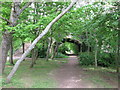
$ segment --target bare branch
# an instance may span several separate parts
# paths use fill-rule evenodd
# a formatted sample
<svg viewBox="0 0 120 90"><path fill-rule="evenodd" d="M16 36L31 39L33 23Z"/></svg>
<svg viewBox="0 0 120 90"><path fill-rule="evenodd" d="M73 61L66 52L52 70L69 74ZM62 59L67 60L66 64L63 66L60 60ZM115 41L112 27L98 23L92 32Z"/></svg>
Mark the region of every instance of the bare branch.
<svg viewBox="0 0 120 90"><path fill-rule="evenodd" d="M11 23L9 20L1 16L0 17L0 18L8 22L9 23Z"/></svg>
<svg viewBox="0 0 120 90"><path fill-rule="evenodd" d="M24 5L20 11L21 14L23 11L24 10L33 2L28 2L25 6Z"/></svg>

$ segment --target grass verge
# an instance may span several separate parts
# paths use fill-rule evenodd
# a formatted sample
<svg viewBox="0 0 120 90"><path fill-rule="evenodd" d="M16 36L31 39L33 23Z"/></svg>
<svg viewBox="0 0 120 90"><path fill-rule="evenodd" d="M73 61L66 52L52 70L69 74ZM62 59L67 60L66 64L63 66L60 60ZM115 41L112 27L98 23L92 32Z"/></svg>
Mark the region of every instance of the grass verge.
<svg viewBox="0 0 120 90"><path fill-rule="evenodd" d="M31 60L27 60L23 61L15 74L11 81L11 83L7 84L6 85L5 80L7 76L11 70L13 66L10 65L8 61L6 64L5 73L3 74L2 83L2 87L5 88L55 88L57 85L56 81L52 78L51 73L50 75L51 71L52 71L57 68L61 65L63 61L66 62L66 60L51 60L47 62L43 59L41 60L37 60L37 61L34 67L33 68L29 68L30 66ZM61 62L61 64L57 64L59 63Z"/></svg>
<svg viewBox="0 0 120 90"><path fill-rule="evenodd" d="M117 88L118 86L118 80L116 70L113 68L98 67L90 66L82 66L82 67L84 71L86 76L87 76L86 80L88 80L92 82L92 83L96 85L96 88Z"/></svg>

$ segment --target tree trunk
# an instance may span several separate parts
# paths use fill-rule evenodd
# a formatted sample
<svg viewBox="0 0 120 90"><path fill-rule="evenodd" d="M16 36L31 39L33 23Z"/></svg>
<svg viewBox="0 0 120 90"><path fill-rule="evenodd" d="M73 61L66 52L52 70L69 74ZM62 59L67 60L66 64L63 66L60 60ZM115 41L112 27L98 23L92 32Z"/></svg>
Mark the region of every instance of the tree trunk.
<svg viewBox="0 0 120 90"><path fill-rule="evenodd" d="M119 63L118 59L119 61L118 56L118 44L116 47L115 53L115 57L116 63L115 61L116 67L116 72L119 73L119 66L118 63Z"/></svg>
<svg viewBox="0 0 120 90"><path fill-rule="evenodd" d="M89 55L90 50L88 38L89 38L88 33L86 30L86 34L87 44L87 51Z"/></svg>
<svg viewBox="0 0 120 90"><path fill-rule="evenodd" d="M5 65L7 58L8 52L10 47L10 43L12 35L11 32L6 31L8 30L5 30L2 37L3 37L2 42L2 73L3 73L5 66ZM20 0L13 0L12 8L11 9L10 20L8 20L9 22L9 26L13 27L16 26L18 18L21 13L29 4L25 5L21 10L20 7L20 3L21 5Z"/></svg>
<svg viewBox="0 0 120 90"><path fill-rule="evenodd" d="M82 42L80 48L80 53L82 53Z"/></svg>
<svg viewBox="0 0 120 90"><path fill-rule="evenodd" d="M26 52L25 51L25 44L26 43L22 42L22 50L23 48L22 53ZM22 60L25 61L25 60L26 59Z"/></svg>
<svg viewBox="0 0 120 90"><path fill-rule="evenodd" d="M53 51L53 56L52 54L51 59L54 59L55 55L56 56L58 49L58 43L57 41L55 47Z"/></svg>
<svg viewBox="0 0 120 90"><path fill-rule="evenodd" d="M25 43L23 41L22 44L23 54L25 51Z"/></svg>
<svg viewBox="0 0 120 90"><path fill-rule="evenodd" d="M117 63L118 61L117 65L117 69L118 77L119 81L118 79L119 83L118 81L119 84L118 87L120 90L120 18L119 20L119 24L118 37L118 58Z"/></svg>
<svg viewBox="0 0 120 90"><path fill-rule="evenodd" d="M35 56L35 60L34 64L36 64L36 60L38 59L38 48L36 46Z"/></svg>
<svg viewBox="0 0 120 90"><path fill-rule="evenodd" d="M97 58L98 54L98 50L97 41L98 43L97 39L96 39L95 52L95 67L99 66L98 65Z"/></svg>
<svg viewBox="0 0 120 90"><path fill-rule="evenodd" d="M10 47L11 36L12 38L11 34L7 33L6 34L4 33L2 37L2 74L5 68L5 64L7 60L8 51Z"/></svg>
<svg viewBox="0 0 120 90"><path fill-rule="evenodd" d="M32 61L30 67L31 68L33 68L35 61L35 47L32 51Z"/></svg>
<svg viewBox="0 0 120 90"><path fill-rule="evenodd" d="M36 62L38 55L38 49L36 45L34 49L32 49L32 61L30 67L31 68L33 68L34 64L36 64Z"/></svg>
<svg viewBox="0 0 120 90"><path fill-rule="evenodd" d="M12 39L13 39L12 37L10 44L10 60L9 58L10 64L14 65L13 58L13 43Z"/></svg>
<svg viewBox="0 0 120 90"><path fill-rule="evenodd" d="M50 22L44 30L33 42L22 56L16 63L13 68L11 72L10 73L7 78L6 83L9 83L11 79L17 70L20 64L28 54L34 47L41 38L46 34L47 34L47 33L54 23L58 21L67 11L73 7L73 5L78 1L76 0L76 1L71 3L67 8L54 19Z"/></svg>
<svg viewBox="0 0 120 90"><path fill-rule="evenodd" d="M119 30L118 31L118 61L117 59L118 63L117 66L118 64L118 72L117 70L118 74L118 89L120 89L120 16L118 22L119 22L118 25ZM117 12L120 12L120 2L118 2L118 9L119 11Z"/></svg>
<svg viewBox="0 0 120 90"><path fill-rule="evenodd" d="M117 53L117 73L119 73L120 71L120 17L119 20L119 24L118 37L118 45L117 48L118 46ZM120 10L120 5L119 8Z"/></svg>
<svg viewBox="0 0 120 90"><path fill-rule="evenodd" d="M56 44L55 53L53 58L57 55L59 44L58 46L58 41Z"/></svg>
<svg viewBox="0 0 120 90"><path fill-rule="evenodd" d="M48 61L50 52L50 50L52 43L52 37L48 38L48 47L46 57L47 62Z"/></svg>
<svg viewBox="0 0 120 90"><path fill-rule="evenodd" d="M120 73L120 16L118 20L119 23L118 24L118 28L119 28L119 30L118 30L118 73ZM118 12L120 12L120 1L118 2L118 9L119 11ZM118 78L120 79L120 74L119 74L119 77ZM119 84L120 84L120 81L119 81ZM120 85L119 85L119 88L120 88Z"/></svg>

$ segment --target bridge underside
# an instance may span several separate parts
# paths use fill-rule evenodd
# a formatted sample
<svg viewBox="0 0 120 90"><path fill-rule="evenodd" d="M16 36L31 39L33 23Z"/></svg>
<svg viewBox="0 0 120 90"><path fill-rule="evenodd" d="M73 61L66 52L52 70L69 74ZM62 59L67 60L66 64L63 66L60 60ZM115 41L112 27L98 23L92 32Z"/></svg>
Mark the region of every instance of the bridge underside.
<svg viewBox="0 0 120 90"><path fill-rule="evenodd" d="M88 50L88 46L84 43L81 43L80 41L73 39L69 38L65 38L62 40L62 44L63 43L67 42L72 43L76 45L77 45L79 53L80 52L86 52ZM90 50L91 52L91 48L90 46Z"/></svg>

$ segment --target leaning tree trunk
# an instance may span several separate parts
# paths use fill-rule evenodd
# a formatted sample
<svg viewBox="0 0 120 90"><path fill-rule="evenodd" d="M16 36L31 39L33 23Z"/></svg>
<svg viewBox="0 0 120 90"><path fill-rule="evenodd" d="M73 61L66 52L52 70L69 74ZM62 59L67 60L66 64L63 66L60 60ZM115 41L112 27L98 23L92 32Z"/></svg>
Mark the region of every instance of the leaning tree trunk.
<svg viewBox="0 0 120 90"><path fill-rule="evenodd" d="M22 56L16 63L13 68L11 72L10 73L7 78L6 83L9 83L11 79L17 70L20 64L31 50L32 50L39 40L46 34L47 34L47 33L54 23L58 21L67 11L73 7L73 5L78 1L76 0L76 1L71 3L67 8L54 19L50 22L44 30L33 42Z"/></svg>
<svg viewBox="0 0 120 90"><path fill-rule="evenodd" d="M13 58L13 43L12 39L13 39L12 37L10 44L10 60L9 58L10 64L14 65Z"/></svg>

